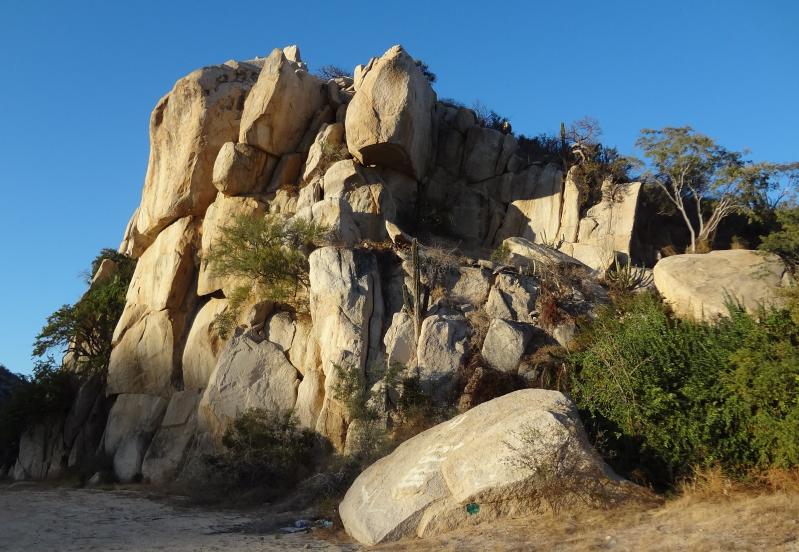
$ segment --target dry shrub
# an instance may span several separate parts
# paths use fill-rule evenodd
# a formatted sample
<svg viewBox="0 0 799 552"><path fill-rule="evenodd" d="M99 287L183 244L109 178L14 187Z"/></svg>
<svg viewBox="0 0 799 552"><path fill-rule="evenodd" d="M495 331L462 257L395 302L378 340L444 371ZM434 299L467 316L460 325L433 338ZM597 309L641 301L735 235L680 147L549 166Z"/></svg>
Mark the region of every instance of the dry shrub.
<svg viewBox="0 0 799 552"><path fill-rule="evenodd" d="M471 332L469 339L469 350L473 352L479 352L481 349L488 331L491 322L491 318L482 308L468 313L466 316L470 326Z"/></svg>
<svg viewBox="0 0 799 552"><path fill-rule="evenodd" d="M530 498L557 514L563 509L580 503L592 507L609 506L613 501L613 488L601 471L594 466L586 465L582 457L576 453L579 439L574 428L569 428L569 433L561 443L552 442L552 435L548 435L533 424L528 423L521 426L512 436L511 440L503 443L511 453L502 460L506 465L530 475L528 491Z"/></svg>
<svg viewBox="0 0 799 552"><path fill-rule="evenodd" d="M685 249L685 253L692 253L703 254L708 253L713 250L711 241L706 240L697 240L694 251L689 244Z"/></svg>
<svg viewBox="0 0 799 552"><path fill-rule="evenodd" d="M662 247L659 251L662 257L667 257L677 255L681 253L674 244L670 244Z"/></svg>
<svg viewBox="0 0 799 552"><path fill-rule="evenodd" d="M720 466L695 469L692 475L679 483L678 487L680 499L687 501L692 500L707 502L715 502L733 498L737 495L757 495L765 493L782 493L795 494L799 493L799 469L770 468L762 471L752 471L746 477L734 479L726 475Z"/></svg>
<svg viewBox="0 0 799 552"><path fill-rule="evenodd" d="M499 371L479 365L474 366L467 366L460 378L460 382L466 382L457 387L462 390L458 402L458 411L463 412L485 402L523 388L527 387L523 379L517 375Z"/></svg>
<svg viewBox="0 0 799 552"><path fill-rule="evenodd" d="M532 354L523 359L518 372L525 374L525 378L528 384L535 388L555 390L563 392L568 391L569 383L569 373L567 361L567 351L559 345L546 345L539 348Z"/></svg>
<svg viewBox="0 0 799 552"><path fill-rule="evenodd" d="M558 297L554 294L550 292L545 292L540 295L537 301L537 309L539 313L538 319L543 328L555 328L564 318L564 311L559 307Z"/></svg>

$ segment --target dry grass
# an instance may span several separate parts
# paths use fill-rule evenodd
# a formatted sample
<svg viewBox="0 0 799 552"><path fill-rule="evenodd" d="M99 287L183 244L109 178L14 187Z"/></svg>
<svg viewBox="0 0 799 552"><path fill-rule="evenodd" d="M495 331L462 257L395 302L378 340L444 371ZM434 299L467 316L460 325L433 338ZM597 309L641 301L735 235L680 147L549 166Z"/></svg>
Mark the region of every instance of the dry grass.
<svg viewBox="0 0 799 552"><path fill-rule="evenodd" d="M795 551L799 549L799 478L795 473L772 472L750 485L732 485L717 474L703 474L677 497L669 501L631 504L608 510L584 509L565 511L474 526L436 537L422 540L411 540L379 546L377 550L409 551L413 550L470 551L562 551L581 552L601 550L622 551Z"/></svg>

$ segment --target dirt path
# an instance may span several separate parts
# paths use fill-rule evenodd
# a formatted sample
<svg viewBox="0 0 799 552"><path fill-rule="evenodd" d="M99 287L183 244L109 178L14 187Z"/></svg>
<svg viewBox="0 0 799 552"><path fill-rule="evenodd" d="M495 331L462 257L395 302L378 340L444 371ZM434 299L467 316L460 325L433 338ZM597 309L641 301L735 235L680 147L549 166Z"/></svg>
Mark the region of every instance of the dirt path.
<svg viewBox="0 0 799 552"><path fill-rule="evenodd" d="M237 512L181 507L172 499L154 499L139 491L70 489L28 485L0 486L0 551L48 552L105 551L243 552L256 551L266 552L295 550L346 551L364 550L357 545L323 539L319 533L285 535L276 532L267 513ZM799 552L799 491L759 494L741 494L719 499L684 497L657 507L630 506L607 511L587 511L503 521L459 529L451 533L423 540L414 539L378 546L377 550L406 551L560 551L579 552L600 550L621 551L774 551Z"/></svg>
<svg viewBox="0 0 799 552"><path fill-rule="evenodd" d="M263 552L298 550L332 551L357 550L355 545L331 543L306 533L287 535L253 529L264 524L255 514L240 513L177 507L160 500L152 500L137 492L37 487L25 485L0 487L0 551L19 552L136 551L204 552L209 551L242 552L256 551Z"/></svg>

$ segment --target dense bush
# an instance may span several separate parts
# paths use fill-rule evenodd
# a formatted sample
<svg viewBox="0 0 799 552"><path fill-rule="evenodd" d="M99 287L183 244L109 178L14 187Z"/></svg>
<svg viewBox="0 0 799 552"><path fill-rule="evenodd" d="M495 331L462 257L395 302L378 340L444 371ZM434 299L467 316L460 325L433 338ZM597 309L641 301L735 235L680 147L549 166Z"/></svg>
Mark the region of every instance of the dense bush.
<svg viewBox="0 0 799 552"><path fill-rule="evenodd" d="M77 374L55 364L52 358L37 361L31 377L23 377L12 387L10 395L0 403L0 467L10 464L15 458L20 437L25 429L39 423L62 417L69 411L76 394L79 383Z"/></svg>
<svg viewBox="0 0 799 552"><path fill-rule="evenodd" d="M266 499L274 498L291 489L314 470L315 452L322 443L317 434L309 429L300 427L290 411L282 412L259 409L249 409L237 418L223 436L224 452L206 457L211 480L208 484L212 487L218 487L221 493L253 492Z"/></svg>
<svg viewBox="0 0 799 552"><path fill-rule="evenodd" d="M216 325L221 335L226 335L232 328L238 316L237 307L241 307L249 300L261 301L266 300L300 306L300 292L308 288L308 255L313 245L324 237L327 232L322 226L302 219L286 220L278 216L236 216L230 224L221 229L221 236L203 261L209 264L212 272L217 276L237 278L249 283L241 286L234 293L235 297L227 311L217 321Z"/></svg>
<svg viewBox="0 0 799 552"><path fill-rule="evenodd" d="M760 249L773 252L781 256L794 267L799 267L799 207L794 206L792 207L786 207L777 209L775 213L776 217L777 228L766 236L762 236L761 240Z"/></svg>
<svg viewBox="0 0 799 552"><path fill-rule="evenodd" d="M602 309L581 335L581 350L572 355L571 394L585 414L585 421L616 468L627 474L637 471L655 485L670 485L696 467L719 465L730 475L742 475L753 469L799 465L799 325L785 309L764 310L754 317L731 303L728 316L713 324L673 319L657 297L647 293L619 298L615 304Z"/></svg>
<svg viewBox="0 0 799 552"><path fill-rule="evenodd" d="M39 358L35 363L32 376L23 379L0 406L0 450L7 454L16 450L22 431L35 424L62 417L68 412L81 381L93 375L104 379L110 357L112 335L124 308L127 290L135 268L136 261L111 249L103 249L93 261L87 284L104 259L115 261L116 269L112 276L91 286L75 304L64 305L48 317L47 322L35 339L32 356ZM62 366L47 354L67 352L73 361Z"/></svg>

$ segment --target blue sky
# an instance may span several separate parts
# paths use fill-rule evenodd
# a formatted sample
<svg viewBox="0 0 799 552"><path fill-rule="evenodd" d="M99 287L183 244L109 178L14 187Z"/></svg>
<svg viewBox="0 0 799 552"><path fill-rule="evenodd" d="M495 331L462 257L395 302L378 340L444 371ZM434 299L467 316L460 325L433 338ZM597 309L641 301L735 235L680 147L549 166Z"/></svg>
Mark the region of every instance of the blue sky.
<svg viewBox="0 0 799 552"><path fill-rule="evenodd" d="M149 112L179 77L200 66L267 54L272 48L297 43L312 70L328 63L350 68L400 42L438 74L437 93L470 104L476 99L510 118L516 131L531 134L557 131L559 123L590 115L602 122L605 142L629 153L640 128L689 124L734 149L749 148L756 160L790 161L799 159L799 2L787 1L513 2L209 2L203 1L55 2L0 0L0 67L0 264L0 362L17 372L29 373L31 344L47 315L64 303L75 301L85 288L80 275L101 247L117 247L128 219L139 200L147 161Z"/></svg>

